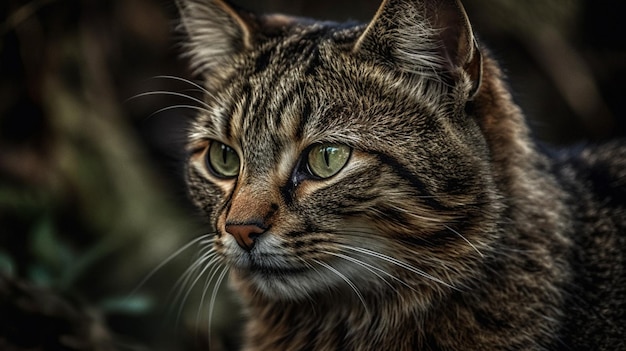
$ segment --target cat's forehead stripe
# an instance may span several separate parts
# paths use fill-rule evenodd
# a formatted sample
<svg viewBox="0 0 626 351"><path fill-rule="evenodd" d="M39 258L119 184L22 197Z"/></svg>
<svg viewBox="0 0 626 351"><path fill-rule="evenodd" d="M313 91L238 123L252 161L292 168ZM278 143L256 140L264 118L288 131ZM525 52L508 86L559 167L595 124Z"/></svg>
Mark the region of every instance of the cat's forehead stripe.
<svg viewBox="0 0 626 351"><path fill-rule="evenodd" d="M229 109L230 115L224 116L223 120L225 121L225 129L224 133L227 140L236 140L241 132L241 121L250 108L252 97L252 90L249 84L244 84L242 87L241 92L237 94L238 99L235 99L234 104L237 107Z"/></svg>

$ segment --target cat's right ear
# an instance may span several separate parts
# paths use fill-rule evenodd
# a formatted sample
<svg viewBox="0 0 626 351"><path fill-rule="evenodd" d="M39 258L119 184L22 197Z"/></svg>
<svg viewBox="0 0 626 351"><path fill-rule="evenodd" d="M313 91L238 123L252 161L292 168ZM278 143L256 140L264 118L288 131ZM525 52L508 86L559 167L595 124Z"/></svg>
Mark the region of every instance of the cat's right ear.
<svg viewBox="0 0 626 351"><path fill-rule="evenodd" d="M177 0L180 13L182 26L188 37L187 50L192 70L197 74L207 74L220 65L226 62L237 53L252 47L252 33L254 33L255 23L251 15L242 11L222 0Z"/></svg>

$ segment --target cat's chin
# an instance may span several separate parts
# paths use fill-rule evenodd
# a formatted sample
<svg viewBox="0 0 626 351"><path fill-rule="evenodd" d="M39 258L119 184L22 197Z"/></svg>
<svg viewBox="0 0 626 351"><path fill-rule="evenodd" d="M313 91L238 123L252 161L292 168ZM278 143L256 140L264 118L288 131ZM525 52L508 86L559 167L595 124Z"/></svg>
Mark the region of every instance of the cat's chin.
<svg viewBox="0 0 626 351"><path fill-rule="evenodd" d="M231 270L231 282L238 291L247 290L261 293L265 298L279 300L300 300L309 297L328 285L320 275L314 271L306 268L282 269L274 269L257 267L242 269L233 267Z"/></svg>
<svg viewBox="0 0 626 351"><path fill-rule="evenodd" d="M259 293L269 300L287 300L296 301L309 299L313 296L332 291L348 290L348 294L354 294L354 289L359 290L359 294L376 287L376 280L372 280L373 277L348 265L336 265L337 269L328 270L314 269L308 267L280 268L249 266L245 268L231 267L231 282L237 291L248 291L254 294Z"/></svg>

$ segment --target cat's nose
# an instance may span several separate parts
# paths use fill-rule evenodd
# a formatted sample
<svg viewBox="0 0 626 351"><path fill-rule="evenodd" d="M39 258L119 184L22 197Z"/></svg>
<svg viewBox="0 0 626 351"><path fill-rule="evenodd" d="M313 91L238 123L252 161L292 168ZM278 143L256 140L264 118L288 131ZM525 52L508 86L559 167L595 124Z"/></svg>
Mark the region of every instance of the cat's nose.
<svg viewBox="0 0 626 351"><path fill-rule="evenodd" d="M226 232L233 236L240 247L249 252L254 246L257 238L263 234L267 229L263 228L256 224L230 224L226 223L225 228Z"/></svg>

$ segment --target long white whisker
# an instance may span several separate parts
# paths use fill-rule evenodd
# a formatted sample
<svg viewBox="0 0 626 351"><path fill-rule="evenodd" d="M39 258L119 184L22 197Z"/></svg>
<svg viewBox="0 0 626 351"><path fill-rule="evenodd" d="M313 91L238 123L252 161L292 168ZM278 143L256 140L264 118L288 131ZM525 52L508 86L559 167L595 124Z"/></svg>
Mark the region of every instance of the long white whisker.
<svg viewBox="0 0 626 351"><path fill-rule="evenodd" d="M201 269L201 267L206 267L205 263L208 261L213 260L217 254L214 250L208 250L202 253L187 269L183 274L177 281L173 287L179 287L179 286L183 288L188 285L189 281L193 278L191 278L195 272ZM177 294L175 300L177 300L180 296L180 294Z"/></svg>
<svg viewBox="0 0 626 351"><path fill-rule="evenodd" d="M160 113L170 110L180 108L184 108L196 110L201 112L205 112L207 113L211 112L208 109L196 106L190 105L174 105L166 107L165 107L158 110L152 113L147 117L148 119Z"/></svg>
<svg viewBox="0 0 626 351"><path fill-rule="evenodd" d="M200 317L201 312L203 308L206 295L209 286L213 280L213 279L219 270L222 266L219 263L219 257L217 260L213 260L209 263L212 267L205 281L200 301L200 305L197 312L196 317L196 325L199 325Z"/></svg>
<svg viewBox="0 0 626 351"><path fill-rule="evenodd" d="M460 237L461 238L469 245L483 258L485 257L477 248L474 244L473 244L464 236L457 231L447 225L444 225L444 227Z"/></svg>
<svg viewBox="0 0 626 351"><path fill-rule="evenodd" d="M384 278L373 269L376 269L382 271L380 268L375 267L360 260L343 254L326 251L322 251L323 253L337 257L343 259L361 266L382 280L385 284L398 293L397 289L394 287Z"/></svg>
<svg viewBox="0 0 626 351"><path fill-rule="evenodd" d="M361 302L365 310L365 311L368 315L370 314L366 304L364 298L359 290L354 283L343 274L331 266L321 261L314 259L312 259L312 261L325 268L329 270L338 276L348 284L355 293Z"/></svg>
<svg viewBox="0 0 626 351"><path fill-rule="evenodd" d="M379 274L374 271L377 271L381 273L398 282L411 290L416 291L415 289L402 280L393 275L386 271L380 268L363 261L351 256L338 253L335 253L327 251L321 251L324 253L331 255L350 261L354 263L362 266L382 280L390 287L397 292L399 291L394 287L385 279Z"/></svg>
<svg viewBox="0 0 626 351"><path fill-rule="evenodd" d="M173 302L180 301L182 295L185 290L185 287L189 286L189 282L196 271L202 267L204 263L213 259L216 254L217 253L209 251L208 253L203 255L194 262L176 282L172 288L172 292L177 289L178 291L173 299ZM174 303L172 306L176 305ZM172 309L169 310L172 312Z"/></svg>
<svg viewBox="0 0 626 351"><path fill-rule="evenodd" d="M176 321L176 325L180 319L181 314L185 304L191 292L197 283L207 270L209 270L213 265L220 258L216 257L214 252L212 255L206 255L213 257L201 270L191 284L188 286L187 291L180 302L177 316Z"/></svg>
<svg viewBox="0 0 626 351"><path fill-rule="evenodd" d="M181 81L191 85L201 90L202 92L210 95L210 93L207 89L200 85L190 80L180 77L168 75L158 75L151 78L156 79L168 79Z"/></svg>
<svg viewBox="0 0 626 351"><path fill-rule="evenodd" d="M212 325L213 313L218 292L221 284L228 271L228 267L224 266L214 286L210 301L208 321L208 342L210 346L212 334L211 331Z"/></svg>
<svg viewBox="0 0 626 351"><path fill-rule="evenodd" d="M445 286L456 290L455 287L427 273L412 266L402 261L384 254L378 252L363 248L359 247L353 247L345 245L341 245L341 247L375 257L393 264L397 266L419 275L432 281L436 282Z"/></svg>
<svg viewBox="0 0 626 351"><path fill-rule="evenodd" d="M190 100L196 102L209 109L212 107L205 102L194 97L184 94L176 92L164 91L149 91L151 92L146 92L138 94L129 98L126 100L127 102L138 98L147 96L156 95L170 95L180 97L182 97Z"/></svg>
<svg viewBox="0 0 626 351"><path fill-rule="evenodd" d="M299 256L294 257L296 258L309 269L313 270L314 271L319 275L323 277L323 276L320 272L317 267L312 264L301 257ZM316 313L316 303L314 299L309 292L306 292L305 295L311 306L311 310L315 313Z"/></svg>
<svg viewBox="0 0 626 351"><path fill-rule="evenodd" d="M171 261L178 256L183 252L193 245L204 239L213 235L212 233L210 234L206 234L198 237L192 240L169 256L163 261L148 273L140 282L129 294L127 298L132 297L137 291L143 287L143 286L150 278Z"/></svg>

